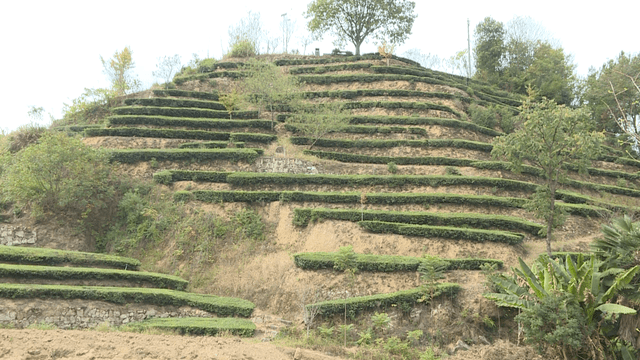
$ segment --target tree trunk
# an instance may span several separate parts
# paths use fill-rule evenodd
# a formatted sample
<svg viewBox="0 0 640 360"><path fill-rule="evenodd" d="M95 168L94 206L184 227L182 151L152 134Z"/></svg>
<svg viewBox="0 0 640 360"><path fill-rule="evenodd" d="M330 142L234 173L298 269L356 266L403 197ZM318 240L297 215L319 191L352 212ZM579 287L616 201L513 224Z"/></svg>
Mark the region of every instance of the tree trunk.
<svg viewBox="0 0 640 360"><path fill-rule="evenodd" d="M547 247L547 252L550 259L551 257L551 248L550 244L551 244L552 231L553 231L552 227L554 219L555 203L555 198L556 186L555 182L551 182L550 187L550 213L549 218L547 224L547 235L546 239Z"/></svg>
<svg viewBox="0 0 640 360"><path fill-rule="evenodd" d="M355 56L360 56L360 47L362 43L363 42L358 42L360 43L355 43L356 53L355 51Z"/></svg>

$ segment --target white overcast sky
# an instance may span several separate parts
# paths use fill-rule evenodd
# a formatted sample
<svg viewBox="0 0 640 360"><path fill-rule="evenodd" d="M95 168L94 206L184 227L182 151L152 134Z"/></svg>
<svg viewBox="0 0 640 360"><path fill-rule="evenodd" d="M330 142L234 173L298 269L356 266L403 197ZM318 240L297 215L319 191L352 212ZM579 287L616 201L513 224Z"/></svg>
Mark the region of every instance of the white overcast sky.
<svg viewBox="0 0 640 360"><path fill-rule="evenodd" d="M45 1L0 1L0 67L2 74L0 129L7 131L29 122L27 112L30 105L41 106L56 118L60 118L63 103L69 103L87 88L108 87L109 83L102 72L100 57L108 58L128 45L132 50L138 76L146 88L156 81L152 75L159 56L179 54L184 65L197 53L202 58L208 56L220 59L228 43L228 30L250 11L259 13L266 32L275 37L280 33L279 26L283 13L296 22L297 29L289 49L303 47L294 43L306 33L306 22L302 15L311 0L161 1L132 0L84 1L49 0ZM529 16L543 25L568 53L573 55L580 76L586 75L590 66L599 67L606 61L617 56L621 50L634 54L640 52L638 21L640 0L599 2L557 0L519 1L439 1L415 0L417 17L410 38L396 50L397 54L413 48L445 58L467 47L467 17L471 23L471 37L475 25L487 16L506 23L515 16ZM307 49L307 53L318 46L324 53L332 50L331 38L328 34L322 42L313 43ZM377 47L371 42L362 46L362 53L375 52ZM353 45L346 48L353 51Z"/></svg>

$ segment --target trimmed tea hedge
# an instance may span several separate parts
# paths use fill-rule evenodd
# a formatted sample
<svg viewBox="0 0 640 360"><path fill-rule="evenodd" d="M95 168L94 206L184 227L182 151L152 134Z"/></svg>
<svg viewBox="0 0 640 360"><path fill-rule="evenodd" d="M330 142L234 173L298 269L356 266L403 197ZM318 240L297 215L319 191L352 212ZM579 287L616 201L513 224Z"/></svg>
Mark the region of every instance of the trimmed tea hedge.
<svg viewBox="0 0 640 360"><path fill-rule="evenodd" d="M225 183L227 182L227 177L231 172L198 171L182 170L163 170L153 174L154 181L158 183L168 185L178 181L191 181L202 182Z"/></svg>
<svg viewBox="0 0 640 360"><path fill-rule="evenodd" d="M126 327L139 331L152 328L157 329L175 330L184 335L202 335L213 336L222 332L244 337L250 337L254 334L256 327L252 321L246 319L234 318L212 318L190 317L184 318L154 318L138 322L128 324Z"/></svg>
<svg viewBox="0 0 640 360"><path fill-rule="evenodd" d="M210 93L206 92L193 91L173 89L168 89L166 90L153 90L154 95L159 96L166 96L183 97L196 98L208 100L218 101L219 97L217 92Z"/></svg>
<svg viewBox="0 0 640 360"><path fill-rule="evenodd" d="M320 219L329 219L356 222L363 221L375 221L389 223L441 226L454 226L486 229L493 228L499 228L527 232L536 236L545 226L515 217L499 215L490 215L474 213L445 213L423 212L404 212L377 210L342 209L306 208L294 209L294 224L300 226L307 226L310 221Z"/></svg>
<svg viewBox="0 0 640 360"><path fill-rule="evenodd" d="M293 75L306 74L323 74L327 72L332 72L350 70L357 70L369 68L373 65L369 63L351 63L349 64L329 65L325 66L309 67L302 67L290 68L289 73Z"/></svg>
<svg viewBox="0 0 640 360"><path fill-rule="evenodd" d="M250 142L269 143L276 140L278 136L270 134L252 133L231 133L230 140L236 142Z"/></svg>
<svg viewBox="0 0 640 360"><path fill-rule="evenodd" d="M123 163L134 163L144 161L149 161L153 159L160 161L203 161L226 160L235 162L239 161L252 162L260 156L254 149L228 149L139 149L113 150L111 153L111 160Z"/></svg>
<svg viewBox="0 0 640 360"><path fill-rule="evenodd" d="M270 130L272 126L271 121L267 120L254 119L244 120L210 119L182 118L176 117L133 115L123 115L119 116L112 116L107 119L110 126L125 125L142 125L165 126L184 127L208 129L247 128L256 128Z"/></svg>
<svg viewBox="0 0 640 360"><path fill-rule="evenodd" d="M419 301L425 300L429 301L441 296L453 296L457 294L461 288L458 284L450 283L438 283L434 289L418 288L391 293L341 299L327 301L306 305L307 308L313 308L318 307L320 316L329 316L339 314L345 314L345 309L348 316L353 319L357 315L362 312L377 309L385 309L395 307L407 312ZM433 291L433 298L430 297Z"/></svg>
<svg viewBox="0 0 640 360"><path fill-rule="evenodd" d="M435 110L447 112L453 114L457 117L461 117L461 113L445 105L423 102L409 102L375 101L362 101L358 102L348 102L344 103L344 109L368 109L373 108L396 109L428 110Z"/></svg>
<svg viewBox="0 0 640 360"><path fill-rule="evenodd" d="M227 182L237 186L246 186L267 184L286 185L327 185L350 186L368 186L383 185L392 187L408 185L437 187L442 186L454 186L467 185L491 187L496 187L504 189L532 192L536 190L538 185L531 183L509 179L467 176L429 175L335 175L321 174L311 175L303 174L234 172L227 176Z"/></svg>
<svg viewBox="0 0 640 360"><path fill-rule="evenodd" d="M197 190L192 192L186 191L179 191L174 194L174 201L188 201L195 200L212 203L227 202L308 202L360 204L362 193L282 191L242 191L230 190L226 191L204 190ZM365 193L367 204L393 205L402 204L452 204L522 208L530 201L523 198L501 197L482 195L466 195L442 193ZM556 203L556 206L561 208L569 214L586 217L602 217L612 212L600 207L582 204ZM158 182L170 184L172 181L170 171L155 173L154 178ZM226 177L228 173L224 173L224 177L217 178L215 182L226 182ZM188 175L186 181L193 180Z"/></svg>
<svg viewBox="0 0 640 360"><path fill-rule="evenodd" d="M410 133L420 135L427 137L428 135L427 131L422 128L410 127L412 128L398 127L372 126L351 125L353 126L347 126L336 131L328 131L331 133L337 132L344 133L374 134L406 133ZM290 124L285 124L285 130L295 133L299 132L299 128L297 126Z"/></svg>
<svg viewBox="0 0 640 360"><path fill-rule="evenodd" d="M443 92L427 92L412 90L390 89L363 89L359 90L340 90L318 91L311 91L303 92L302 96L309 99L320 98L331 98L354 99L358 97L376 97L380 96L401 97L418 97L429 98L452 99L457 99L470 102L471 98L461 96L461 95Z"/></svg>
<svg viewBox="0 0 640 360"><path fill-rule="evenodd" d="M364 254L356 254L355 259L357 269L361 271L378 272L388 272L417 271L419 266L424 260L424 258L416 257ZM333 269L335 261L338 257L338 253L315 252L313 253L298 253L293 255L294 261L297 267L307 270L329 269ZM479 259L475 258L463 259L443 259L442 260L448 262L447 270L481 270L480 266L487 263L497 265L497 268L503 268L503 261L491 259Z"/></svg>
<svg viewBox="0 0 640 360"><path fill-rule="evenodd" d="M230 144L228 141L209 141L205 142L197 142L183 143L178 147L184 149L187 148L191 149L198 148L226 148ZM231 143L235 148L245 148L245 142L234 142L236 143Z"/></svg>
<svg viewBox="0 0 640 360"><path fill-rule="evenodd" d="M400 139L388 140L358 140L336 139L315 139L307 137L290 137L291 144L302 145L312 145L322 147L351 148L387 148L403 146L429 148L427 147L440 148L455 148L491 152L493 146L487 143L458 139L439 139L417 140L404 140Z"/></svg>
<svg viewBox="0 0 640 360"><path fill-rule="evenodd" d="M0 284L0 298L51 298L97 300L119 304L134 303L142 303L160 306L189 306L222 316L238 316L249 317L256 305L246 300L236 298L190 293L179 291L163 289L104 287L81 286L47 285Z"/></svg>
<svg viewBox="0 0 640 360"><path fill-rule="evenodd" d="M0 262L7 263L27 264L50 265L57 265L68 264L76 266L95 266L124 269L133 270L137 270L141 263L138 259L102 254L41 248L29 247L20 247L0 245Z"/></svg>
<svg viewBox="0 0 640 360"><path fill-rule="evenodd" d="M194 100L166 98L137 98L133 99L125 99L125 104L131 106L144 106L167 107L192 108L220 110L226 110L225 106L221 103L216 101Z"/></svg>
<svg viewBox="0 0 640 360"><path fill-rule="evenodd" d="M459 240L465 240L479 242L498 242L513 245L521 243L524 237L523 234L509 232L496 230L485 230L469 229L439 226L419 225L408 225L400 223L395 223L375 221L361 221L357 224L370 231L376 233L391 233L408 236L416 236L429 238L434 237Z"/></svg>
<svg viewBox="0 0 640 360"><path fill-rule="evenodd" d="M349 120L351 124L383 124L388 125L392 124L401 125L436 125L448 127L464 129L475 132L491 136L499 136L504 135L503 133L465 121L453 119L440 118L424 117L396 116L350 116Z"/></svg>
<svg viewBox="0 0 640 360"><path fill-rule="evenodd" d="M205 81L211 78L216 78L227 77L233 79L239 79L248 75L241 71L217 71L215 72L211 72L203 73L188 75L178 76L174 77L173 82L177 85L181 85L186 82L194 80Z"/></svg>
<svg viewBox="0 0 640 360"><path fill-rule="evenodd" d="M129 107L120 107L111 109L112 113L119 115L145 115L162 116L175 117L198 118L229 118L230 116L227 111L206 109L190 108L155 107L144 107L133 106ZM237 119L254 119L258 118L258 111L233 111L230 117Z"/></svg>
<svg viewBox="0 0 640 360"><path fill-rule="evenodd" d="M344 56L338 55L331 57L326 57L306 59L281 59L273 62L278 66L287 66L304 65L323 64L327 64L341 62L354 62L362 60L380 60L384 59L378 54L372 53L370 54L365 54L358 56ZM409 64L419 66L419 64L411 60L403 58L397 57L394 55L394 59L405 62Z"/></svg>
<svg viewBox="0 0 640 360"><path fill-rule="evenodd" d="M310 150L304 150L303 154L315 156L322 159L326 159L349 163L383 164L387 164L393 162L398 165L435 165L458 166L472 166L471 164L477 161L468 159L440 157L403 157L375 156L345 153Z"/></svg>
<svg viewBox="0 0 640 360"><path fill-rule="evenodd" d="M460 120L443 118L420 117L398 116L349 116L348 119L351 124L370 124L401 125L435 125L463 129L491 136L500 136L504 134L495 130L480 126L470 122ZM276 119L280 122L285 122L288 116L287 114L279 114Z"/></svg>
<svg viewBox="0 0 640 360"><path fill-rule="evenodd" d="M69 125L65 126L53 127L52 130L57 131L63 131L69 133L73 133L82 132L86 130L87 129L99 128L103 128L104 126L105 125L97 124L92 124L90 125Z"/></svg>
<svg viewBox="0 0 640 360"><path fill-rule="evenodd" d="M89 129L85 129L85 136L89 137L104 136L137 137L157 138L180 139L214 140L230 140L230 133L220 132L215 132L200 130L182 130L174 129L152 128L144 128L122 127L120 128L111 128Z"/></svg>
<svg viewBox="0 0 640 360"><path fill-rule="evenodd" d="M103 280L126 281L137 283L148 283L157 288L166 288L178 290L185 290L189 282L180 277L156 273L133 271L94 268L42 266L34 265L20 265L0 264L0 277L23 279L45 279L66 280L70 279L79 280Z"/></svg>

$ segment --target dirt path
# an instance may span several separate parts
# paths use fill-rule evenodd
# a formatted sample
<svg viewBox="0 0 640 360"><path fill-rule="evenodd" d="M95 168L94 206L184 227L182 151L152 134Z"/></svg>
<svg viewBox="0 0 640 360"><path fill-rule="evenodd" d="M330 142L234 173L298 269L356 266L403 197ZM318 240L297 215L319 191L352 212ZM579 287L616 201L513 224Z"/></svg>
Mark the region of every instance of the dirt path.
<svg viewBox="0 0 640 360"><path fill-rule="evenodd" d="M294 359L299 360L340 360L340 358L327 356L317 352L307 350L278 347L270 343L262 343L252 339L247 340L228 337L195 337L172 335L154 335L120 332L109 332L66 330L22 330L0 329L0 359L48 360L61 359L129 359L133 360L144 359L191 359L206 360L210 359L274 360Z"/></svg>

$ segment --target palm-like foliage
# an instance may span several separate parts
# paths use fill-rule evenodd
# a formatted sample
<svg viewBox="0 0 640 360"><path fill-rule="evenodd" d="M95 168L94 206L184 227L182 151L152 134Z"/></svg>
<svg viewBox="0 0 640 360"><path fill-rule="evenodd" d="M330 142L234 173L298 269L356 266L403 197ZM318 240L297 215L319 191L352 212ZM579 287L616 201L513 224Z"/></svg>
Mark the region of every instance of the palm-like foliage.
<svg viewBox="0 0 640 360"><path fill-rule="evenodd" d="M611 225L603 225L601 229L603 237L595 240L591 246L594 253L600 258L605 260L607 267L612 267L629 268L640 263L640 223L632 221L630 217L626 215L624 217L614 219Z"/></svg>
<svg viewBox="0 0 640 360"><path fill-rule="evenodd" d="M499 276L493 281L504 293L495 293L485 294L485 297L496 302L499 306L513 307L528 310L547 296L563 293L570 294L575 303L580 304L589 322L594 321L595 315L599 313L604 315L615 314L635 314L635 310L618 304L610 303L621 290L625 289L640 269L638 265L626 270L618 268L605 268L604 262L593 257L586 261L579 255L575 263L569 255L565 260L554 261L542 255L533 265L533 270L523 260L519 259L520 269L514 269L515 277Z"/></svg>

